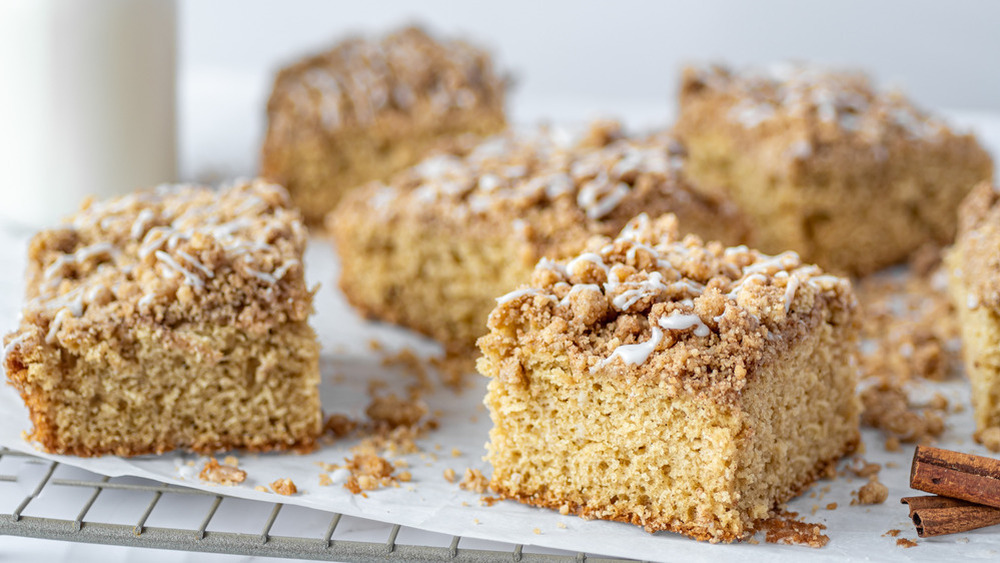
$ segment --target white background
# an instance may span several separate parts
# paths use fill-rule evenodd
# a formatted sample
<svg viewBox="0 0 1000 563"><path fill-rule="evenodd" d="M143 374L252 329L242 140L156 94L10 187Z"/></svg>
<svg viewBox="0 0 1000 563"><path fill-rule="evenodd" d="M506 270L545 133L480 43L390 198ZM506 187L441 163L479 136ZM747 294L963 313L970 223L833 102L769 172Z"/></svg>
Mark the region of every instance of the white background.
<svg viewBox="0 0 1000 563"><path fill-rule="evenodd" d="M723 61L735 64L760 64L790 59L866 68L883 84L899 86L925 108L1000 112L1000 2L907 0L811 2L789 0L669 2L618 0L613 2L514 0L501 1L343 2L292 0L278 3L262 0L180 1L178 74L181 88L181 177L187 179L254 173L257 152L264 127L264 105L275 70L305 54L323 50L347 33L376 34L410 22L422 22L441 34L465 36L491 49L518 82L509 105L517 121L534 121L544 117L560 120L580 120L596 115L620 115L639 127L668 124L679 70L688 61Z"/></svg>

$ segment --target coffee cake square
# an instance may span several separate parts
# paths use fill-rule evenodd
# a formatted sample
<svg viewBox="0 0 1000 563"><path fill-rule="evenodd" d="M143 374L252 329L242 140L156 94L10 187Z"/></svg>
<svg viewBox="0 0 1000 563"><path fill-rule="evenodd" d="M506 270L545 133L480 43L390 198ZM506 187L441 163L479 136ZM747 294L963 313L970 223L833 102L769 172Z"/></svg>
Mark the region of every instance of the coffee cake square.
<svg viewBox="0 0 1000 563"><path fill-rule="evenodd" d="M370 181L387 179L390 175L414 164L436 150L461 150L478 137L496 133L505 128L506 78L495 69L489 53L463 40L437 39L418 27L407 27L381 38L349 38L323 53L303 59L279 71L267 106L268 126L261 154L261 175L286 187L308 224L321 226L324 218L347 191Z"/></svg>
<svg viewBox="0 0 1000 563"><path fill-rule="evenodd" d="M803 263L793 251L770 257L756 251L677 235L676 220L670 214L653 222L640 215L615 239L599 237L574 259L538 264L529 283L500 298L489 319L490 332L478 341L483 354L477 368L490 379L485 400L493 422L486 457L493 467L491 487L503 497L580 516L629 522L653 531L668 530L714 542L746 538L776 507L799 493L858 443L857 348L856 305L850 282Z"/></svg>
<svg viewBox="0 0 1000 563"><path fill-rule="evenodd" d="M949 292L960 321L964 367L972 388L971 398L978 435L992 428L1000 427L1000 195L995 187L988 183L982 183L973 190L962 204L959 216L959 232L954 245L945 258L949 273Z"/></svg>
<svg viewBox="0 0 1000 563"><path fill-rule="evenodd" d="M342 263L340 285L349 301L366 316L399 324L432 336L452 350L473 350L476 338L486 333L486 320L496 298L527 280L535 264L542 258L561 258L578 252L593 234L615 234L637 213L676 213L684 230L737 243L747 236L746 221L725 198L704 194L684 178L683 157L675 141L663 136L640 141L624 138L618 125L612 122L597 122L577 136L557 129L539 129L496 136L482 143L464 158L443 155L431 158L383 183L374 183L349 195L328 220Z"/></svg>
<svg viewBox="0 0 1000 563"><path fill-rule="evenodd" d="M307 234L282 187L254 180L221 190L184 186L166 186L99 203L88 203L60 227L39 233L29 243L26 303L19 327L5 338L4 363L8 381L21 393L35 427L28 436L48 452L86 456L109 454L128 456L182 449L205 453L236 448L258 451L312 448L321 430L317 339L307 321L312 309L312 293L306 285L302 260Z"/></svg>
<svg viewBox="0 0 1000 563"><path fill-rule="evenodd" d="M955 233L957 206L975 183L992 178L992 160L972 135L954 133L939 119L920 110L900 94L877 91L866 75L801 65L775 65L764 69L735 72L720 67L688 68L683 75L676 133L689 151L688 172L695 181L708 186L720 186L747 213L757 231L756 247L771 254L793 249L806 259L832 271L862 275L904 260L923 245L949 245Z"/></svg>

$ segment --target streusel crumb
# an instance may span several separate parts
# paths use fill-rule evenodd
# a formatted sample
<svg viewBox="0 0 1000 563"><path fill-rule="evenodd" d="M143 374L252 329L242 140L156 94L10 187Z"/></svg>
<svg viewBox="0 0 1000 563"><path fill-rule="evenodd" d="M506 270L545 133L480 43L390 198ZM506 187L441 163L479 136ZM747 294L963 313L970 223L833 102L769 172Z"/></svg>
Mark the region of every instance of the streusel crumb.
<svg viewBox="0 0 1000 563"><path fill-rule="evenodd" d="M278 494L287 496L296 494L298 490L296 486L292 480L287 478L281 478L271 483L270 486L273 491Z"/></svg>
<svg viewBox="0 0 1000 563"><path fill-rule="evenodd" d="M224 465L219 464L216 458L212 457L207 461L199 475L200 479L207 481L224 485L233 485L241 483L246 479L247 473L228 463Z"/></svg>

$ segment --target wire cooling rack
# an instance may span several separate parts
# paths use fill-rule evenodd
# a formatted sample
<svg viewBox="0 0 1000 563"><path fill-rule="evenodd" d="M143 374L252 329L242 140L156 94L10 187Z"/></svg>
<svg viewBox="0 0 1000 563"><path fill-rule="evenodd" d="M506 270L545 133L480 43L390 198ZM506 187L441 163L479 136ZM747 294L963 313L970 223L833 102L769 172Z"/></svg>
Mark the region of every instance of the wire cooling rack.
<svg viewBox="0 0 1000 563"><path fill-rule="evenodd" d="M0 535L6 535L121 546L317 560L372 561L440 561L609 562L625 560L594 557L584 553L565 555L532 552L531 546L511 545L508 551L461 547L482 542L454 536L447 546L418 545L404 541L412 529L312 509L244 499L133 477L111 478L0 447ZM379 542L338 539L338 535L365 527L385 528L385 541ZM295 511L292 526L283 522L281 515Z"/></svg>

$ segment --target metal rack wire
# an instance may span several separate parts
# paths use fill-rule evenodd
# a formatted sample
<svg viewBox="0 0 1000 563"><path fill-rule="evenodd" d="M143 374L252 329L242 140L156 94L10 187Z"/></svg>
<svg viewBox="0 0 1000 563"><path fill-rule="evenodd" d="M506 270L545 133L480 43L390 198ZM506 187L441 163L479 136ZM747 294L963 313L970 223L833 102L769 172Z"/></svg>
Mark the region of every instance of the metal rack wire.
<svg viewBox="0 0 1000 563"><path fill-rule="evenodd" d="M398 540L405 526L378 523L388 531L384 543L338 539L337 534L347 519L362 520L339 514L303 509L330 517L325 529L318 537L302 537L272 533L285 505L240 499L189 488L142 479L114 479L75 469L80 479L56 476L63 464L0 447L0 461L9 462L0 466L0 488L7 482L18 485L5 490L27 492L12 511L0 506L0 534L88 543L255 556L280 557L316 560L376 561L400 560L409 561L523 561L608 563L622 560L592 557L587 554L556 555L526 551L523 545L511 546L510 551L462 548L463 537L454 536L447 547L415 545ZM195 527L147 526L155 509L169 499L181 497L208 505ZM256 533L212 529L213 520L227 503L239 503L259 509L268 507L263 524ZM132 524L102 521L93 509L99 497L115 493L125 496L117 500L134 509L140 507L149 498ZM34 515L30 513L33 504L46 495L59 498L80 497L82 503L78 512L68 518ZM0 494L0 499L18 501L5 492Z"/></svg>

